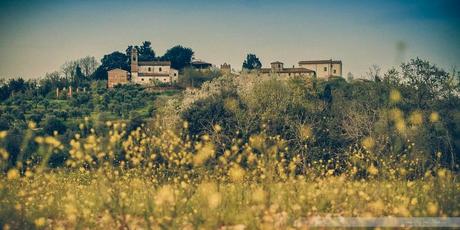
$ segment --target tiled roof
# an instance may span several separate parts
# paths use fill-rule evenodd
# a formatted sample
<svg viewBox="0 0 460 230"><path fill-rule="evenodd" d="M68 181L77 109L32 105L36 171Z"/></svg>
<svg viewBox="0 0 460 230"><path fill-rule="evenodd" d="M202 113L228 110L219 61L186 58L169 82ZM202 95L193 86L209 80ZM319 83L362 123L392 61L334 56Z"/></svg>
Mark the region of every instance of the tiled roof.
<svg viewBox="0 0 460 230"><path fill-rule="evenodd" d="M119 68L115 68L115 69L108 70L108 72L120 71L118 72L122 71L120 72L126 72L128 71Z"/></svg>
<svg viewBox="0 0 460 230"><path fill-rule="evenodd" d="M167 73L138 73L138 76L143 77L162 77L169 76L169 74Z"/></svg>
<svg viewBox="0 0 460 230"><path fill-rule="evenodd" d="M274 72L272 68L261 68L260 71L262 73L268 73L272 72L277 73L314 73L314 71L309 69L303 68L284 68L281 70L275 70Z"/></svg>
<svg viewBox="0 0 460 230"><path fill-rule="evenodd" d="M342 64L342 61L338 60L311 60L309 61L299 61L299 65L304 64Z"/></svg>
<svg viewBox="0 0 460 230"><path fill-rule="evenodd" d="M170 66L171 64L171 62L169 61L142 61L138 62L138 65L141 66Z"/></svg>
<svg viewBox="0 0 460 230"><path fill-rule="evenodd" d="M195 60L190 63L193 65L213 65L210 63L208 63L204 61L199 60Z"/></svg>

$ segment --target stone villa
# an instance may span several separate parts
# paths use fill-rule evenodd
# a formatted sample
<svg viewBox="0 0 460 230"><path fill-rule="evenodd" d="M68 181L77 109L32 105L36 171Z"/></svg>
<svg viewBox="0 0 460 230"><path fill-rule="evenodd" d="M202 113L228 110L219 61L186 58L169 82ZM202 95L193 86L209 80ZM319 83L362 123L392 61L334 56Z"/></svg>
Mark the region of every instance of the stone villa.
<svg viewBox="0 0 460 230"><path fill-rule="evenodd" d="M259 75L272 75L274 74L283 77L293 77L297 76L302 77L311 77L315 76L319 78L328 78L334 76L342 76L342 62L333 60L315 60L313 61L299 61L299 67L285 68L283 62L276 61L271 63L271 68L261 68L258 72Z"/></svg>
<svg viewBox="0 0 460 230"><path fill-rule="evenodd" d="M319 60L305 61L301 61L299 62L299 66L313 71L315 72L317 77L320 78L326 78L334 76L342 76L342 61L338 60L334 60L330 59L331 60Z"/></svg>
<svg viewBox="0 0 460 230"><path fill-rule="evenodd" d="M312 61L299 61L299 67L285 68L282 62L277 61L270 63L270 68L261 68L258 72L259 75L266 75L275 74L282 77L297 77L295 76L304 77L311 77L315 76L319 78L327 78L335 76L342 76L342 61L324 60L316 60Z"/></svg>
<svg viewBox="0 0 460 230"><path fill-rule="evenodd" d="M271 63L271 68L262 68L258 71L259 75L270 75L274 74L283 77L293 77L297 76L304 77L311 77L315 75L315 72L309 69L305 68L298 68L294 67L290 68L285 68L283 63L278 61Z"/></svg>
<svg viewBox="0 0 460 230"><path fill-rule="evenodd" d="M108 88L112 88L118 84L125 84L131 82L139 84L155 84L160 83L171 84L177 82L179 73L178 70L171 68L171 63L168 61L138 61L138 54L136 49L134 48L131 54L131 72L126 71L118 68L108 71ZM258 75L267 76L272 75L276 75L287 78L292 77L311 77L315 76L319 78L327 78L335 76L342 76L342 61L329 59L330 60L321 60L299 61L299 67L285 68L283 63L278 61L272 62L270 68L262 68L258 71ZM213 64L201 61L195 61L190 64L193 68L201 70L209 69ZM223 73L231 73L231 68L229 64L225 63L219 67Z"/></svg>
<svg viewBox="0 0 460 230"><path fill-rule="evenodd" d="M171 68L171 63L168 61L138 61L138 53L136 48L133 48L130 59L131 63L131 72L126 71L121 69L115 69L108 71L108 88L112 88L118 84L125 84L130 82L139 84L148 85L153 85L158 83L162 83L171 84L177 82L179 73L178 70Z"/></svg>

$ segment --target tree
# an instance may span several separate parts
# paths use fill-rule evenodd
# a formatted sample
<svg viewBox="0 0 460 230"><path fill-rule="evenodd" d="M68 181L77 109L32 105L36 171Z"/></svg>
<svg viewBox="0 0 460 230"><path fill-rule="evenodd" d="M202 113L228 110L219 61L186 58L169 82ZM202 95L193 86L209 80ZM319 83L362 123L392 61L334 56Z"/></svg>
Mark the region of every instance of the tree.
<svg viewBox="0 0 460 230"><path fill-rule="evenodd" d="M21 78L17 78L19 79L11 79L8 84L8 90L9 92L14 94L14 92L25 92L29 87L29 82L27 82L23 79Z"/></svg>
<svg viewBox="0 0 460 230"><path fill-rule="evenodd" d="M116 68L120 68L126 70L128 69L128 56L123 53L116 51L104 56L101 61L101 67L102 67L107 70L115 69Z"/></svg>
<svg viewBox="0 0 460 230"><path fill-rule="evenodd" d="M221 76L221 72L219 71L211 71L203 72L192 68L186 67L188 68L184 68L178 83L179 83L179 85L185 88L188 87L201 87L201 86L204 82L209 81L216 78L217 77Z"/></svg>
<svg viewBox="0 0 460 230"><path fill-rule="evenodd" d="M138 48L139 60L140 61L151 61L155 59L155 53L151 46L151 42L149 41L144 41L142 45Z"/></svg>
<svg viewBox="0 0 460 230"><path fill-rule="evenodd" d="M129 70L128 60L129 58L126 54L116 51L104 56L101 61L101 64L94 73L92 77L93 78L99 80L106 80L107 78L107 71L112 69L119 68L125 70Z"/></svg>
<svg viewBox="0 0 460 230"><path fill-rule="evenodd" d="M250 70L255 69L259 69L263 66L262 65L259 59L255 54L248 54L245 61L243 63L243 69L247 69Z"/></svg>
<svg viewBox="0 0 460 230"><path fill-rule="evenodd" d="M82 58L77 61L80 68L85 77L88 77L95 72L99 64L95 57L89 56Z"/></svg>
<svg viewBox="0 0 460 230"><path fill-rule="evenodd" d="M409 86L411 86L415 89L414 94L416 100L416 104L418 108L426 108L430 101L442 98L447 93L446 88L448 86L449 74L436 66L431 64L427 61L417 58L415 59L411 59L408 63L404 63L401 65L403 81Z"/></svg>
<svg viewBox="0 0 460 230"><path fill-rule="evenodd" d="M168 61L172 62L171 63L171 67L180 70L189 65L191 61L192 57L194 53L192 49L177 45L167 50L165 54L161 57L161 60Z"/></svg>
<svg viewBox="0 0 460 230"><path fill-rule="evenodd" d="M7 130L10 128L10 123L6 118L2 116L1 118L0 116L0 131Z"/></svg>
<svg viewBox="0 0 460 230"><path fill-rule="evenodd" d="M366 74L368 78L368 79L376 81L382 80L380 78L380 73L381 69L380 66L376 65L372 65L372 67L370 67L368 72Z"/></svg>
<svg viewBox="0 0 460 230"><path fill-rule="evenodd" d="M63 122L59 119L55 117L48 117L45 122L44 129L45 133L49 135L53 135L54 131L56 131L60 134L63 134L66 130L67 128Z"/></svg>
<svg viewBox="0 0 460 230"><path fill-rule="evenodd" d="M61 71L64 76L67 80L72 80L75 74L75 70L77 65L78 65L76 61L66 61L61 67Z"/></svg>
<svg viewBox="0 0 460 230"><path fill-rule="evenodd" d="M350 72L348 72L347 77L347 81L349 82L353 81L354 77L354 75Z"/></svg>
<svg viewBox="0 0 460 230"><path fill-rule="evenodd" d="M131 55L132 49L135 48L138 52L138 60L141 61L151 61L155 60L156 56L156 55L152 47L151 46L151 42L149 41L144 41L142 45L140 46L134 46L130 45L126 50L126 54L129 58Z"/></svg>
<svg viewBox="0 0 460 230"><path fill-rule="evenodd" d="M85 81L85 77L83 73L82 74L82 70L78 64L76 67L74 76L72 82L73 80L73 86L77 87L81 86L84 81Z"/></svg>
<svg viewBox="0 0 460 230"><path fill-rule="evenodd" d="M44 78L39 80L39 84L38 91L42 96L47 96L47 95L52 92L54 96L56 88L62 89L63 87L67 86L67 82L65 78L61 77L60 73L57 71L51 73L47 73Z"/></svg>
<svg viewBox="0 0 460 230"><path fill-rule="evenodd" d="M7 99L10 95L10 91L8 85L6 84L2 85L0 87L0 100L2 100L2 101Z"/></svg>

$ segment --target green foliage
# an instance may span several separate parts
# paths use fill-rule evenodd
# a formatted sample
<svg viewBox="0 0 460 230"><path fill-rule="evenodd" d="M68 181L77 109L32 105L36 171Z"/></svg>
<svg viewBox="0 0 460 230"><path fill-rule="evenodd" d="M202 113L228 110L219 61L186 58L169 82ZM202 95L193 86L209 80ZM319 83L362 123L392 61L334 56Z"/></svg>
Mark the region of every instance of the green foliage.
<svg viewBox="0 0 460 230"><path fill-rule="evenodd" d="M1 118L0 116L0 131L8 130L10 128L10 124L9 120L2 116Z"/></svg>
<svg viewBox="0 0 460 230"><path fill-rule="evenodd" d="M244 82L252 76L240 76L238 81L224 77L225 84L212 81L206 88L194 93L201 96L192 105L183 111L183 118L189 123L191 136L200 136L213 130L213 125L218 124L231 130L244 140L257 133L263 128L267 134L274 136L278 135L288 141L290 154L301 153L306 160L305 166L319 160L341 164L349 159L350 150L367 152L368 160L377 161L384 159L395 164L401 163L398 159L407 158L418 159L417 164L410 166L413 171L407 175L420 176L427 169L438 163L453 169L457 169L460 149L459 142L459 111L460 105L459 90L455 74L451 75L420 59L415 59L401 66L402 75L392 69L383 76L377 76L375 81L355 80L348 82L341 78L334 78L327 81L311 79L298 79L284 80L273 78L255 79L251 82ZM232 140L224 131L220 140ZM216 87L209 96L204 96L210 87ZM237 92L229 96L227 92L230 87ZM309 133L308 138L302 138L301 132ZM439 159L437 153L442 153Z"/></svg>
<svg viewBox="0 0 460 230"><path fill-rule="evenodd" d="M135 47L138 52L138 61L151 61L155 60L156 56L156 55L152 47L151 46L151 42L149 41L144 41L142 45L140 46L134 46L134 47L130 45L126 50L126 54L128 58L130 58L133 47L134 49Z"/></svg>
<svg viewBox="0 0 460 230"><path fill-rule="evenodd" d="M139 61L151 61L155 59L155 53L152 48L151 46L151 42L149 41L144 41L142 45L139 48L138 46Z"/></svg>
<svg viewBox="0 0 460 230"><path fill-rule="evenodd" d="M243 64L242 68L245 69L251 70L255 69L259 69L263 66L262 65L259 59L255 54L248 54Z"/></svg>
<svg viewBox="0 0 460 230"><path fill-rule="evenodd" d="M210 70L199 70L191 68L185 68L179 79L179 83L178 81L179 86L186 88L186 87L199 88L204 82L209 81L217 77L221 76L221 72L217 70L212 69Z"/></svg>
<svg viewBox="0 0 460 230"><path fill-rule="evenodd" d="M129 56L123 53L116 51L112 53L104 56L101 61L101 64L94 73L92 77L93 79L100 80L106 80L107 78L107 71L112 69L119 68L125 70L129 70Z"/></svg>
<svg viewBox="0 0 460 230"><path fill-rule="evenodd" d="M45 133L49 135L53 135L54 132L56 132L59 134L63 134L66 130L67 128L61 119L58 119L60 118L49 116L44 122L43 128Z"/></svg>
<svg viewBox="0 0 460 230"><path fill-rule="evenodd" d="M192 59L194 53L191 48L188 48L178 45L167 50L165 54L161 57L161 60L168 61L172 62L171 63L171 67L178 70L182 70L185 67L189 65Z"/></svg>
<svg viewBox="0 0 460 230"><path fill-rule="evenodd" d="M224 92L216 97L210 97L203 100L198 101L188 110L184 113L182 118L187 121L188 121L190 125L188 131L193 136L198 136L203 134L212 132L214 124L221 124L225 126L225 130L231 131L236 128L236 121L231 111L226 108L225 102L234 96L231 92Z"/></svg>

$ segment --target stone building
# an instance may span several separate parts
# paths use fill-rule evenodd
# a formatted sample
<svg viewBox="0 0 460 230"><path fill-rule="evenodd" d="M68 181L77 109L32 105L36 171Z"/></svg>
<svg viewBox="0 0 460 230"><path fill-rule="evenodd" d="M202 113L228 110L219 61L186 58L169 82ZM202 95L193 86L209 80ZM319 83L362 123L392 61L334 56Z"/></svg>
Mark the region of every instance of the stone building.
<svg viewBox="0 0 460 230"><path fill-rule="evenodd" d="M171 84L177 82L179 73L178 70L171 68L171 63L168 61L138 61L138 53L136 48L133 48L131 55L131 80L133 83L144 84L167 83Z"/></svg>
<svg viewBox="0 0 460 230"><path fill-rule="evenodd" d="M201 60L192 60L190 64L193 68L200 70L209 70L212 66L212 64Z"/></svg>
<svg viewBox="0 0 460 230"><path fill-rule="evenodd" d="M117 68L108 71L108 88L112 88L116 85L121 84L125 84L129 82L129 75L128 71L120 69L121 68Z"/></svg>
<svg viewBox="0 0 460 230"><path fill-rule="evenodd" d="M179 73L177 69L171 68L171 63L168 61L138 61L138 53L136 48L133 48L130 59L131 63L131 72L126 71L121 69L114 69L108 71L108 88L112 88L118 84L125 84L130 82L140 84L149 84L154 85L159 83L170 84L174 83L178 81Z"/></svg>
<svg viewBox="0 0 460 230"><path fill-rule="evenodd" d="M283 63L278 61L271 63L271 68L261 68L258 72L259 75L277 75L281 77L297 77L295 76L304 77L312 77L315 75L315 71L313 71L309 69L300 67L298 68L294 67L290 68L285 68Z"/></svg>
<svg viewBox="0 0 460 230"><path fill-rule="evenodd" d="M334 60L330 59L331 60L322 60L300 61L298 66L315 71L318 78L328 78L334 76L342 76L342 61L338 60Z"/></svg>

